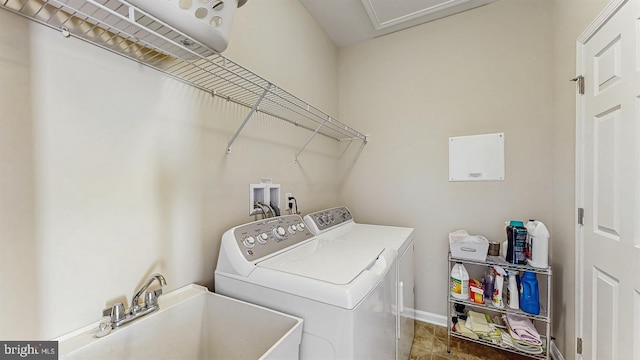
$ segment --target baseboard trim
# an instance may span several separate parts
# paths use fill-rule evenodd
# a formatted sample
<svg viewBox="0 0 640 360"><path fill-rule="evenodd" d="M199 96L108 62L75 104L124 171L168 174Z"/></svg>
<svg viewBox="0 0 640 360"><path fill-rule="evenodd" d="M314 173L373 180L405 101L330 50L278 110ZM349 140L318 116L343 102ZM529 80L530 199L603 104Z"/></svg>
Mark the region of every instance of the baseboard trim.
<svg viewBox="0 0 640 360"><path fill-rule="evenodd" d="M551 358L554 360L565 360L564 356L563 355L557 346L556 347L555 341L552 340L551 342L550 351Z"/></svg>
<svg viewBox="0 0 640 360"><path fill-rule="evenodd" d="M415 318L416 320L444 327L447 327L447 317L442 315L427 312L418 310L415 310Z"/></svg>

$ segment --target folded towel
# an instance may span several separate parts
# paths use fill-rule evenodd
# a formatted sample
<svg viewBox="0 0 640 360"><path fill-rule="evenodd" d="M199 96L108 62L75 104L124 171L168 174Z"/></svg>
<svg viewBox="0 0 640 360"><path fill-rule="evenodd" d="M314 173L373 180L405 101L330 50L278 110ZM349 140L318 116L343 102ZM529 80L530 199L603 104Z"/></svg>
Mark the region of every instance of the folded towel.
<svg viewBox="0 0 640 360"><path fill-rule="evenodd" d="M543 347L540 345L527 344L522 342L515 341L510 335L503 331L502 336L502 346L510 346L519 350L526 353L535 355L543 353Z"/></svg>
<svg viewBox="0 0 640 360"><path fill-rule="evenodd" d="M455 327L455 331L461 334L470 338L478 340L480 337L468 328L467 327L465 323L465 320L459 319L458 318L458 322Z"/></svg>
<svg viewBox="0 0 640 360"><path fill-rule="evenodd" d="M537 345L541 345L542 341L540 336L530 319L524 316L511 313L506 314L506 321L512 338L517 341L523 342L529 344Z"/></svg>
<svg viewBox="0 0 640 360"><path fill-rule="evenodd" d="M488 334L491 330L488 325L485 314L473 311L469 311L467 315L471 323L471 330L478 334Z"/></svg>

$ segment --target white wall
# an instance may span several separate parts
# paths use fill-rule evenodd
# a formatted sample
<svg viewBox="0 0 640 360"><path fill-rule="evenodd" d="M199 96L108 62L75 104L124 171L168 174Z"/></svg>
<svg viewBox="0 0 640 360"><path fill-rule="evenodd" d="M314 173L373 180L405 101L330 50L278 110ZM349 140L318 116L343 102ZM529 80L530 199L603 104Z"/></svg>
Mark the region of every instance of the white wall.
<svg viewBox="0 0 640 360"><path fill-rule="evenodd" d="M448 232L460 229L501 241L505 238L504 220L535 218L552 225L552 205L553 137L551 80L553 75L550 9L551 1L510 0L496 2L483 7L340 50L340 117L371 134L370 142L354 163L345 163L346 174L341 194L353 211L356 221L410 226L415 228L416 284L416 309L445 317L446 312ZM448 183L448 137L478 134L505 132L506 166L506 182Z"/></svg>
<svg viewBox="0 0 640 360"><path fill-rule="evenodd" d="M13 29L9 31L0 31L0 110L0 199L0 309L4 309L2 315L0 338L8 340L13 339L25 339L37 333L37 320L39 315L38 300L39 289L37 272L38 268L37 245L35 239L35 224L33 150L33 122L31 114L30 57L29 47L23 45L29 43L30 37L27 23L22 19L4 11L0 11L0 27Z"/></svg>
<svg viewBox="0 0 640 360"><path fill-rule="evenodd" d="M252 119L227 156L226 145L248 110L184 85L153 70L74 39L65 39L57 32L5 12L0 12L2 108L4 114L0 123L2 180L2 255L0 284L3 313L11 315L0 323L0 338L52 338L97 320L106 303L115 299L127 300L148 275L155 271L165 274L169 290L194 282L212 285L220 238L225 229L254 219L248 216L248 187L263 177L270 177L298 198L303 211L337 204L338 181L332 174L337 171L340 149L334 141L318 137L295 165L292 157L311 133L260 114ZM296 0L254 0L237 12L237 23L227 55L315 105L337 113L337 50ZM33 310L25 317L25 307Z"/></svg>

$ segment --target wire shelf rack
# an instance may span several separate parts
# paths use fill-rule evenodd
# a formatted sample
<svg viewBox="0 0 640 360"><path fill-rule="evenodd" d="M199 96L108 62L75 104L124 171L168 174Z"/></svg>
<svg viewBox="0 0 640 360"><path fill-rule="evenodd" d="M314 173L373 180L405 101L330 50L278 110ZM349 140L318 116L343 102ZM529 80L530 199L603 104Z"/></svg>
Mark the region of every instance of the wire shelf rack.
<svg viewBox="0 0 640 360"><path fill-rule="evenodd" d="M272 83L186 35L182 32L123 0L0 0L0 7L71 36L87 42L155 69L173 78L209 93L250 109L249 113L227 146L227 152L253 113L260 112L311 131L312 135L296 156L295 160L317 133L338 141L358 140L367 143L367 136L277 86Z"/></svg>

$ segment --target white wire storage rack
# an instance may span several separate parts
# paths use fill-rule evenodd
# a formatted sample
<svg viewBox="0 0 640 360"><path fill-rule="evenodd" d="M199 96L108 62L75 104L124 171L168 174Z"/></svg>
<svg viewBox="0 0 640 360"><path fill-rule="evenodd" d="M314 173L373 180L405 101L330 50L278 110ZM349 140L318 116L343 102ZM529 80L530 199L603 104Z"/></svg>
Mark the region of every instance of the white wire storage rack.
<svg viewBox="0 0 640 360"><path fill-rule="evenodd" d="M366 143L368 139L366 135L341 122L315 107L186 35L182 32L123 0L0 0L0 7L54 29L61 31L64 36L72 36L155 69L173 78L209 93L250 109L244 120L228 143L227 153L254 112L261 112L312 132L308 140L295 156L295 161L317 133L338 141L358 140Z"/></svg>
<svg viewBox="0 0 640 360"><path fill-rule="evenodd" d="M447 305L448 309L447 316L448 320L447 339L447 351L451 351L451 339L452 337L496 348L536 359L547 360L551 358L551 354L550 349L551 345L552 305L552 267L550 265L545 268L538 268L527 265L519 265L510 263L500 256L492 256L488 255L485 260L473 260L455 257L449 251L448 256L447 274L450 274L451 270L455 263L461 263L476 266L480 268L499 266L508 271L515 271L519 273L525 271L533 272L543 280L540 286L546 285L546 293L540 293L540 299L544 301L541 305L540 314L536 315L530 314L518 309L512 309L507 306L503 308L499 308L486 304L480 304L466 300L455 298L451 295L451 277L449 277L447 293ZM543 344L543 351L539 354L533 354L502 344L497 344L486 340L478 339L473 339L452 330L453 317L457 317L454 310L454 305L461 305L468 308L472 308L477 311L488 314L504 314L511 313L520 315L528 318L535 323L539 323L539 327L544 328L544 333L540 333Z"/></svg>

